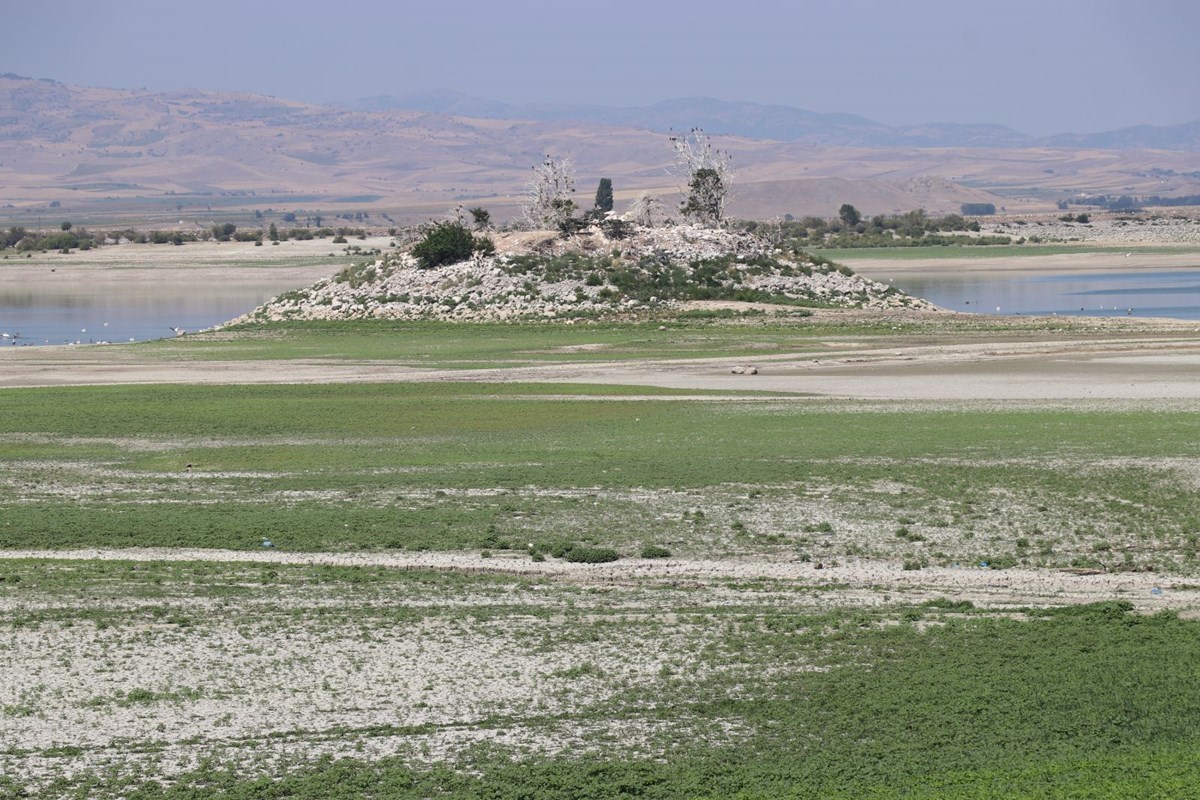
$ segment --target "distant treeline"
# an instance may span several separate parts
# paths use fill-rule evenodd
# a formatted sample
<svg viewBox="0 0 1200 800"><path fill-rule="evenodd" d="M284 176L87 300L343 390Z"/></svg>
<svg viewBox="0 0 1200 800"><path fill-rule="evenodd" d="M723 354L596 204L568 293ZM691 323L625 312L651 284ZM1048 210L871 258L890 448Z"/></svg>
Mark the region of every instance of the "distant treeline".
<svg viewBox="0 0 1200 800"><path fill-rule="evenodd" d="M76 249L87 250L102 243L104 235L98 235L81 228L75 229L68 223L64 223L61 231L47 232L30 231L20 226L12 226L6 231L0 232L0 250L14 248L20 251L45 250L55 250L64 251Z"/></svg>
<svg viewBox="0 0 1200 800"><path fill-rule="evenodd" d="M254 242L261 245L264 240L277 241L322 239L332 237L334 243L345 243L348 236L365 239L368 232L362 228L336 227L278 229L273 223L265 230L261 228L240 229L232 223L216 224L207 229L199 231L159 230L139 231L132 228L95 232L82 228L75 228L68 222L64 222L59 231L33 231L21 226L12 226L6 231L0 231L0 250L14 249L20 252L88 250L109 243L123 242L182 245L186 242L205 241L231 241Z"/></svg>
<svg viewBox="0 0 1200 800"><path fill-rule="evenodd" d="M857 212L850 206L837 220L830 220L809 216L803 218L769 222L744 221L740 225L746 230L759 233L780 241L790 241L799 247L820 248L905 247L928 246L1011 244L1011 237L967 235L981 230L979 223L957 214L933 217L923 210L856 220Z"/></svg>
<svg viewBox="0 0 1200 800"><path fill-rule="evenodd" d="M1098 207L1111 211L1129 211L1147 207L1178 206L1200 206L1200 195L1189 195L1177 197L1163 197L1155 195L1135 197L1128 195L1113 196L1109 195L1101 195L1081 198L1073 198L1059 205L1064 208L1067 203L1071 205Z"/></svg>

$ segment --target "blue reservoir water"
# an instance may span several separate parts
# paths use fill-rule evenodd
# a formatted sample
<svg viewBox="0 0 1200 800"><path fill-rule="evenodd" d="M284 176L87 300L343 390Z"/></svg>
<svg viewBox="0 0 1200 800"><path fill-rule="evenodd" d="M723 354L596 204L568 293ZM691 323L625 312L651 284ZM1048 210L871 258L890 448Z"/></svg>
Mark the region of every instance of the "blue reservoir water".
<svg viewBox="0 0 1200 800"><path fill-rule="evenodd" d="M81 281L77 278L41 276L37 281L0 281L0 335L0 346L139 341L173 336L172 327L193 331L217 325L247 312L281 292L307 284L313 277L273 275L268 271L254 277L201 282L184 279L154 280L122 276L118 270L114 279ZM966 312L1034 315L1155 316L1200 320L1200 267L1143 271L1047 272L1016 270L905 273L899 270L889 277L887 268L875 268L863 273L949 309Z"/></svg>
<svg viewBox="0 0 1200 800"><path fill-rule="evenodd" d="M1037 315L1137 316L1200 319L1200 267L1149 271L1044 272L1009 270L963 272L958 274L928 273L906 275L899 271L889 279L885 270L877 269L865 274L946 308L965 312Z"/></svg>
<svg viewBox="0 0 1200 800"><path fill-rule="evenodd" d="M24 290L0 286L0 343L4 346L138 341L175 336L171 327L194 331L220 324L251 310L281 291L276 288L245 286L193 286L177 292L164 292L152 289L142 292L111 292L81 285L48 291L43 287Z"/></svg>
<svg viewBox="0 0 1200 800"><path fill-rule="evenodd" d="M83 344L103 342L119 343L173 337L173 328L195 331L220 324L254 309L281 292L307 284L311 279L263 271L261 275L233 274L202 282L175 274L165 279L151 279L115 271L81 280L78 275L40 274L36 280L0 282L0 346Z"/></svg>

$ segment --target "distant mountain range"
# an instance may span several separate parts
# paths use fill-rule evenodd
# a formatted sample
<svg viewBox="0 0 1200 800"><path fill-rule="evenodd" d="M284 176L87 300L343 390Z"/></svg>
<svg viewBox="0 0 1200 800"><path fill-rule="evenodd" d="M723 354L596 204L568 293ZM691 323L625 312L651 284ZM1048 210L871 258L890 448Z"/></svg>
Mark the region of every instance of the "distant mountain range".
<svg viewBox="0 0 1200 800"><path fill-rule="evenodd" d="M1170 126L1142 125L1093 134L1064 134L1047 137L1033 137L1003 125L934 122L907 126L889 126L855 114L815 112L788 106L693 97L673 99L641 107L615 107L579 104L549 103L514 105L447 90L436 90L393 96L373 96L354 103L352 107L362 111L414 110L474 118L555 122L592 122L662 131L700 127L710 134L836 146L873 147L1074 147L1112 149L1200 150L1200 121Z"/></svg>
<svg viewBox="0 0 1200 800"><path fill-rule="evenodd" d="M73 214L109 215L133 207L174 222L201 212L211 218L228 208L373 209L420 222L459 204L484 203L500 217L513 214L527 187L531 166L549 154L570 159L577 172L582 206L601 176L614 181L619 209L647 191L676 206L681 182L672 172L673 151L667 134L702 126L733 159L737 179L730 213L754 219L786 214L832 215L845 202L870 215L923 208L932 213L956 211L965 203L993 203L997 208L1053 210L1059 201L1087 194L1176 197L1200 195L1200 123L1168 127L1143 126L1108 133L1035 139L1003 126L946 124L892 127L851 114L824 114L785 107L687 97L637 109L555 104L518 107L447 92L364 100L352 108L320 105L249 93L195 89L160 92L78 86L0 74L0 217L10 219L50 208Z"/></svg>

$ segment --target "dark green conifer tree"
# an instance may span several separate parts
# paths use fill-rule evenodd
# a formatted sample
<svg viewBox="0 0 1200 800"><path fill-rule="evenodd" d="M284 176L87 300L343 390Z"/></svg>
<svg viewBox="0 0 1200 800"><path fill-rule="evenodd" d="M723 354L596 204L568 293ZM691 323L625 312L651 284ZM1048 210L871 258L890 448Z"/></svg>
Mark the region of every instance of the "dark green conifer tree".
<svg viewBox="0 0 1200 800"><path fill-rule="evenodd" d="M601 178L597 190L594 204L597 211L606 213L612 211L614 204L612 182L610 178Z"/></svg>

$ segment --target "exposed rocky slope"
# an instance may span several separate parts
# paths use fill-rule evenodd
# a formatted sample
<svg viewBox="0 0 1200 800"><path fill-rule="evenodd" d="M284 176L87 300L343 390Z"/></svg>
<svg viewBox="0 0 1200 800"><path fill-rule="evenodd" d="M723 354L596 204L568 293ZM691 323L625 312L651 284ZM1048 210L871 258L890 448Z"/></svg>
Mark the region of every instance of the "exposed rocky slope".
<svg viewBox="0 0 1200 800"><path fill-rule="evenodd" d="M818 263L803 255L774 248L768 241L746 234L695 227L647 228L631 226L628 235L613 239L596 226L566 240L551 232L527 232L496 235L496 253L447 266L423 270L409 253L394 253L347 269L308 288L285 294L231 323L297 319L433 319L466 321L627 316L680 308L685 302L703 300L735 300L783 304L885 309L890 308L935 309L933 305L829 263Z"/></svg>

